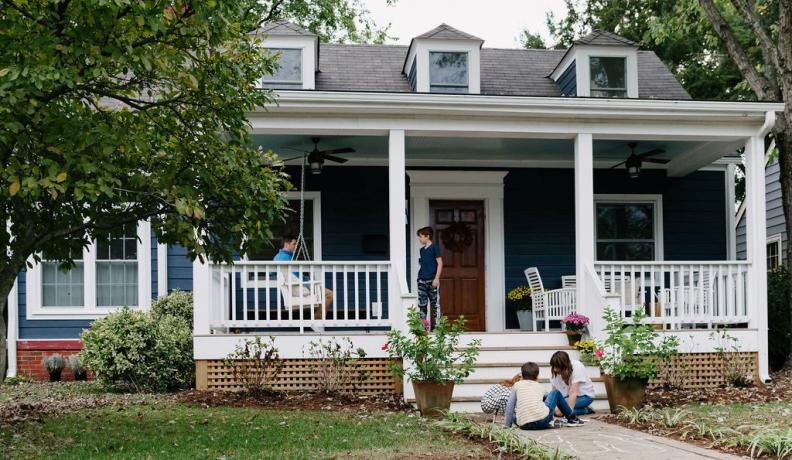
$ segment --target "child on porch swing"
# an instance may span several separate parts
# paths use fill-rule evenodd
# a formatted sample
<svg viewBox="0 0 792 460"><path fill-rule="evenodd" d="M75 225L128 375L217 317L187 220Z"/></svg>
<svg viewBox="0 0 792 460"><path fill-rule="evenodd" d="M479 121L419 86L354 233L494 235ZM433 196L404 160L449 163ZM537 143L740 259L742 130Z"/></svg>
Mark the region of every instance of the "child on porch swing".
<svg viewBox="0 0 792 460"><path fill-rule="evenodd" d="M417 230L417 236L419 241L422 246L419 251L419 268L417 280L418 298L418 306L423 318L427 319L427 312L429 315L429 329L433 330L441 313L439 302L439 284L443 266L440 247L432 242L434 234L432 227L424 227Z"/></svg>

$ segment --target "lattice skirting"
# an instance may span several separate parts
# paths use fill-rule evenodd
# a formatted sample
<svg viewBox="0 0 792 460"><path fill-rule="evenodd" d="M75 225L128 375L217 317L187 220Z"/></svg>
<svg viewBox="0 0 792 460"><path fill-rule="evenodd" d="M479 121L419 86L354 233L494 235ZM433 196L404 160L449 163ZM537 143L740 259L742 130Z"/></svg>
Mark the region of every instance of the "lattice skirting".
<svg viewBox="0 0 792 460"><path fill-rule="evenodd" d="M401 380L393 376L388 368L395 360L376 358L363 358L358 369L368 374L369 378L356 386L355 394L370 395L388 393L400 395L403 391ZM272 388L278 391L297 391L312 390L317 388L317 377L314 371L314 360L306 359L285 359L281 370ZM196 388L200 390L210 390L233 391L241 389L241 385L235 381L232 371L225 364L223 360L196 360Z"/></svg>
<svg viewBox="0 0 792 460"><path fill-rule="evenodd" d="M736 369L747 374L755 382L759 382L758 371L758 352L741 352L739 353L727 353L723 355L716 353L681 353L673 357L669 364L664 367L659 377L649 382L650 387L662 386L668 383L687 389L701 389L717 387L729 383L726 376L730 369Z"/></svg>

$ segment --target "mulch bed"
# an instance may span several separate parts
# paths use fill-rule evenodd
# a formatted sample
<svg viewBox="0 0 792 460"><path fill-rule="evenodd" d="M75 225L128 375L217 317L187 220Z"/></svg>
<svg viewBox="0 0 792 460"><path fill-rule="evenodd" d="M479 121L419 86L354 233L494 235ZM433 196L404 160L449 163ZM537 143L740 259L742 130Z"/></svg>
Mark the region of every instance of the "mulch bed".
<svg viewBox="0 0 792 460"><path fill-rule="evenodd" d="M766 386L754 386L743 388L731 386L724 386L707 389L690 390L674 388L656 388L647 390L646 405L658 408L667 407L676 407L691 404L724 404L792 401L792 366L771 375L773 382Z"/></svg>
<svg viewBox="0 0 792 460"><path fill-rule="evenodd" d="M180 402L208 407L222 406L263 408L275 410L334 411L342 410L357 411L414 411L412 405L405 403L401 395L384 394L380 395L364 396L343 393L303 392L288 393L284 392L263 392L259 393L239 392L207 391L192 390L180 393L177 398Z"/></svg>

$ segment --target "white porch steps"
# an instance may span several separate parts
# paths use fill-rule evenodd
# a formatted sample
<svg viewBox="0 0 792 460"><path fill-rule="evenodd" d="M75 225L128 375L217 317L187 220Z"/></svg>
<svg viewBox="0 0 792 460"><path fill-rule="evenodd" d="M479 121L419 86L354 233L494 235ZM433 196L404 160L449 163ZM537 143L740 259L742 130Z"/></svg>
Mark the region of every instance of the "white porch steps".
<svg viewBox="0 0 792 460"><path fill-rule="evenodd" d="M522 364L528 361L533 361L540 365L539 381L549 389L549 381L551 374L549 359L555 351L562 350L567 352L573 360L579 358L579 353L569 345L565 334L556 332L542 333L510 332L506 333L477 333L465 334L464 344L476 338L481 340L481 351L473 372L464 383L455 386L451 410L461 412L481 412L480 403L481 396L493 385L503 380L510 379L519 372ZM595 366L585 367L595 386L596 397L592 407L599 412L609 411L604 384L600 376L599 368ZM404 389L407 402L415 402L412 386L409 383Z"/></svg>

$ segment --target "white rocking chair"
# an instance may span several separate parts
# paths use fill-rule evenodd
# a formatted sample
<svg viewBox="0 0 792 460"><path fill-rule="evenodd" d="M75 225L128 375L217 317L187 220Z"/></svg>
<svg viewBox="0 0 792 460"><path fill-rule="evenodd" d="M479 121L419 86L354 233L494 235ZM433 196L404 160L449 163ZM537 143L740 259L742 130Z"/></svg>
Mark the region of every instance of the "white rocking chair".
<svg viewBox="0 0 792 460"><path fill-rule="evenodd" d="M573 287L568 287L552 290L545 290L537 267L529 267L524 272L532 292L533 309L536 328L538 331L538 325L542 320L545 326L544 330L548 332L550 320L561 320L576 309L576 289Z"/></svg>

